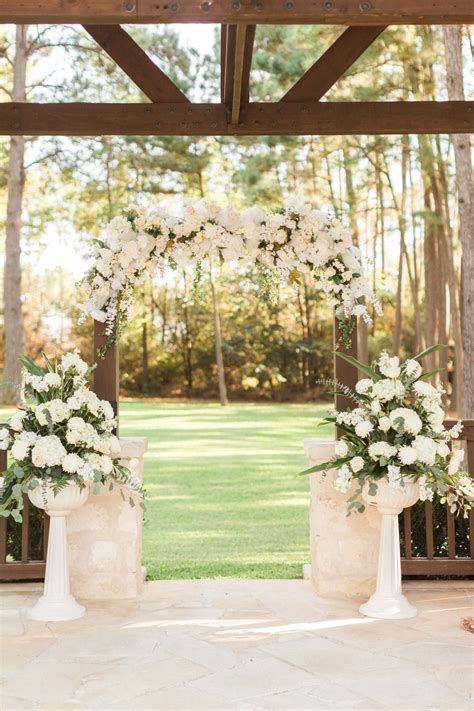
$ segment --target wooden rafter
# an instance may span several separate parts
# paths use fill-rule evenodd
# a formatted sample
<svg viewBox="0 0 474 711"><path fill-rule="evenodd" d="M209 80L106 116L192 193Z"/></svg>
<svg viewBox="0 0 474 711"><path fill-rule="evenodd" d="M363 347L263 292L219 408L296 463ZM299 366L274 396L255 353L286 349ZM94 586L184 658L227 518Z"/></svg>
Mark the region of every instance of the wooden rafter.
<svg viewBox="0 0 474 711"><path fill-rule="evenodd" d="M116 24L129 23L201 23L234 24L241 22L253 24L319 24L362 25L401 24L468 24L474 22L474 3L470 0L372 0L368 1L354 0L291 0L262 0L258 2L221 0L170 0L162 3L155 0L78 0L74 1L50 0L43 2L36 0L2 0L0 8L0 23Z"/></svg>
<svg viewBox="0 0 474 711"><path fill-rule="evenodd" d="M221 32L221 99L228 107L232 125L238 124L241 107L249 101L249 82L255 33L255 25L223 25Z"/></svg>
<svg viewBox="0 0 474 711"><path fill-rule="evenodd" d="M386 26L374 26L370 27L350 27L341 34L338 38L328 49L311 67L297 83L282 97L281 101L295 102L316 101L322 98L327 92L365 51L384 30Z"/></svg>
<svg viewBox="0 0 474 711"><path fill-rule="evenodd" d="M143 92L153 103L166 102L179 102L188 103L188 99L173 82L148 56L126 31L118 25L84 25L84 28L102 48Z"/></svg>
<svg viewBox="0 0 474 711"><path fill-rule="evenodd" d="M281 103L250 103L242 107L239 125L229 124L226 104L185 104L181 103L141 104L96 104L80 103L56 104L0 103L0 135L74 135L79 136L110 135L371 135L442 133L469 133L474 131L474 102L313 102L285 104Z"/></svg>

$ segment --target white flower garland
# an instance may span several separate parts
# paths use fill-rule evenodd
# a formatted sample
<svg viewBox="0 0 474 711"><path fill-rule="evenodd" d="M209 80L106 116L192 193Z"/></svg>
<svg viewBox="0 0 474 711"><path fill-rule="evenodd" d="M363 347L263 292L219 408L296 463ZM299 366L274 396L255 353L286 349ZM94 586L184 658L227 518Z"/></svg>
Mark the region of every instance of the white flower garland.
<svg viewBox="0 0 474 711"><path fill-rule="evenodd" d="M109 223L106 240L97 243L93 251L96 262L88 274L86 300L82 307L82 320L91 315L95 320L105 323L105 333L108 337L107 347L118 341L123 326L128 320L135 287L157 269L198 264L210 255L227 262L257 262L283 280L298 284L303 275L309 275L328 296L329 304L334 307L347 341L354 324L353 316L361 316L368 322L372 321L366 307L370 303L380 314L380 306L372 290L362 275L362 260L360 250L353 245L350 233L344 228L340 220L304 204L298 207L286 207L280 213L268 215L255 206L238 213L231 208L225 209L207 200L185 200L182 215L178 217L162 206L155 209L128 208L125 216L116 217Z"/></svg>

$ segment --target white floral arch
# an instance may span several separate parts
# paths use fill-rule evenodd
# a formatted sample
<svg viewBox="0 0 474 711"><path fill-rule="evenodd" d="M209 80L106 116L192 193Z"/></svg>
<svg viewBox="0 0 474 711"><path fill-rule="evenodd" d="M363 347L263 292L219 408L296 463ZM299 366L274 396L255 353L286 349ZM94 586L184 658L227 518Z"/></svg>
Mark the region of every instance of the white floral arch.
<svg viewBox="0 0 474 711"><path fill-rule="evenodd" d="M370 322L367 305L371 304L379 312L381 307L363 274L361 251L353 243L349 232L337 218L315 209L310 205L288 206L273 214L267 214L256 206L238 212L231 208L224 208L207 200L186 199L179 217L166 205L148 209L134 206L127 208L125 215L116 217L109 223L105 240L97 240L92 253L96 261L86 277L87 291L86 300L82 307L83 319L90 315L96 320L105 324L106 344L100 355L118 341L129 316L135 288L158 269L198 264L205 258L214 256L225 262L256 263L290 283L298 283L302 275L309 275L327 296L340 322L341 339L347 342L354 327L354 317L359 316Z"/></svg>

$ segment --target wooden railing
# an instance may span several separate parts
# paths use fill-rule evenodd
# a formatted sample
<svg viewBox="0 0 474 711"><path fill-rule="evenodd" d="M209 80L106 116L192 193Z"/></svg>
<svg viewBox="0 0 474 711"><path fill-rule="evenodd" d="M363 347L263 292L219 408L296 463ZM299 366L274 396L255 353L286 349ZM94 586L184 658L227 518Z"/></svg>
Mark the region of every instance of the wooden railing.
<svg viewBox="0 0 474 711"><path fill-rule="evenodd" d="M22 523L16 523L10 518L0 517L0 580L40 580L44 578L49 522L49 517L42 511L30 505L29 498L25 494L24 499L23 519ZM7 452L0 450L0 472L5 471L7 464Z"/></svg>
<svg viewBox="0 0 474 711"><path fill-rule="evenodd" d="M474 576L474 511L470 512L469 519L457 519L441 504L419 501L415 506L400 515L402 554L402 575L407 576ZM23 523L18 523L0 516L0 581L44 579L49 517L31 505L26 495L24 500ZM467 420L460 439L466 442L469 473L474 477L474 420ZM0 450L0 471L4 471L7 464L6 452ZM448 421L446 426L452 426L454 422Z"/></svg>
<svg viewBox="0 0 474 711"><path fill-rule="evenodd" d="M474 576L474 509L470 513L468 519L456 518L445 504L427 502L419 502L409 509L405 509L400 516L402 555L402 575L407 576ZM474 478L474 420L465 420L460 440L465 442L468 472ZM444 424L450 428L456 423L452 420L448 420Z"/></svg>

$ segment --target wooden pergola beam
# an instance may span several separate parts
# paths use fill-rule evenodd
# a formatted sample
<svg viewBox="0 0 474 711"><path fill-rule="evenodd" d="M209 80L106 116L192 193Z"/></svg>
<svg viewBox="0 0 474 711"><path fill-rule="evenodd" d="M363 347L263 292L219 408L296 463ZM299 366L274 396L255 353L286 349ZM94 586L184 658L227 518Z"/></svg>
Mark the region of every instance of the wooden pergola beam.
<svg viewBox="0 0 474 711"><path fill-rule="evenodd" d="M239 121L241 106L249 102L249 83L255 33L256 29L255 25L241 25L223 25L221 31L221 100L228 107L231 123L235 126Z"/></svg>
<svg viewBox="0 0 474 711"><path fill-rule="evenodd" d="M472 0L399 0L343 0L262 0L258 2L221 0L169 0L163 3L151 0L50 0L41 3L36 0L2 0L0 11L0 23L51 24L193 23L235 24L242 22L250 24L329 24L352 25L413 24L468 24L474 22L474 5Z"/></svg>
<svg viewBox="0 0 474 711"><path fill-rule="evenodd" d="M188 99L165 73L153 62L139 45L135 42L131 36L118 25L87 25L83 27L102 48L142 91L153 103L166 102L178 102L189 103Z"/></svg>
<svg viewBox="0 0 474 711"><path fill-rule="evenodd" d="M316 101L322 98L327 92L366 50L383 31L387 27L383 26L355 27L350 27L341 34L338 38L282 98L281 101L295 102Z"/></svg>
<svg viewBox="0 0 474 711"><path fill-rule="evenodd" d="M141 104L98 104L78 103L56 104L0 103L0 135L54 135L77 136L115 135L359 135L469 133L474 131L474 102L323 102L285 103L251 103L242 107L239 125L230 125L226 104L185 104L181 103Z"/></svg>

